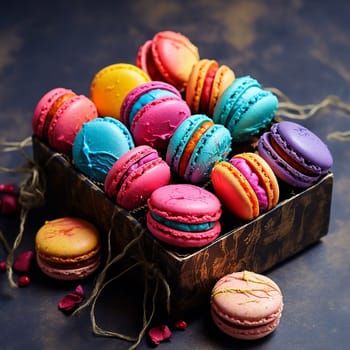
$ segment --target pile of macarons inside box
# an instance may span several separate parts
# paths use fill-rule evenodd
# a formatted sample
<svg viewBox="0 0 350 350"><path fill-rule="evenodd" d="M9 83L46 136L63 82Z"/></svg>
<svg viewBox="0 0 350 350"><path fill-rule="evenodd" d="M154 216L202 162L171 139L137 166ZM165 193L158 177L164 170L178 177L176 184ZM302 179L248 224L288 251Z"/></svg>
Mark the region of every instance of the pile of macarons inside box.
<svg viewBox="0 0 350 350"><path fill-rule="evenodd" d="M61 87L54 88L43 95L38 102L33 114L32 125L35 136L71 161L72 166L101 187L113 202L131 212L144 207L148 232L166 245L188 249L202 247L214 241L221 233L221 218L223 211L242 221L250 221L279 203L281 186L306 188L314 184L329 171L332 165L332 157L325 143L314 133L298 123L274 119L279 103L278 98L251 76L237 77L231 68L212 59L201 58L197 47L182 33L163 30L140 46L135 56L135 63L115 63L101 69L92 79L89 97L78 94L69 89ZM282 294L278 286L266 276L249 271L240 271L225 276L217 282L212 291L211 306L213 321L224 333L240 339L256 339L270 334L278 326L283 307ZM45 260L39 257L40 266L50 277L66 279L82 278L96 270L96 262L80 276L55 273L45 267ZM38 254L42 251L41 232L36 241ZM46 247L46 257L51 248Z"/></svg>

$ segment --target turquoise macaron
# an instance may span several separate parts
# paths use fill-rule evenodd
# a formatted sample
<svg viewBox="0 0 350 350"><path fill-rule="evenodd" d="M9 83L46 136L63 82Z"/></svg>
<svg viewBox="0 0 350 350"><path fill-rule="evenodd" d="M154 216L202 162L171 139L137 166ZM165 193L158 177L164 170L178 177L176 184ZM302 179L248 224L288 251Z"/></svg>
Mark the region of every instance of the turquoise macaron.
<svg viewBox="0 0 350 350"><path fill-rule="evenodd" d="M75 168L91 179L99 183L103 183L108 172L115 162L126 152L135 147L133 139L127 127L120 121L112 117L100 117L84 124L75 138L72 149L72 162Z"/></svg>
<svg viewBox="0 0 350 350"><path fill-rule="evenodd" d="M212 168L217 161L226 158L231 150L232 137L228 129L224 126L219 124L215 124L211 118L203 114L194 114L183 121L176 130L171 138L167 148L166 157L166 161L175 175L189 183L196 184L202 184L210 179L210 173Z"/></svg>
<svg viewBox="0 0 350 350"><path fill-rule="evenodd" d="M230 130L233 143L245 142L249 141L268 125L272 120L278 107L278 100L276 96L269 91L263 89L260 83L255 79L249 76L243 76L238 78L230 85L226 89L220 97L215 107L213 114L213 120L217 123L224 125Z"/></svg>

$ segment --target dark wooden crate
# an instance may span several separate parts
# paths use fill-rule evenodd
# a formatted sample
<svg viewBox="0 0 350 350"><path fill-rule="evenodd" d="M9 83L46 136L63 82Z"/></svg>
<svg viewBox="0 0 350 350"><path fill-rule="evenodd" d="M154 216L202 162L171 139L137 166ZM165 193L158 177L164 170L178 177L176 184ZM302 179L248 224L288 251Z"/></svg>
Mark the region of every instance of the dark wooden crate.
<svg viewBox="0 0 350 350"><path fill-rule="evenodd" d="M37 138L33 136L33 152L35 161L41 166L47 185L46 195L47 205L59 215L75 215L86 219L96 224L105 235L112 224L114 254L120 252L128 242L144 231L138 247L143 253L139 255L136 248L127 253L134 259L144 258L160 270L170 286L172 309L179 313L200 305L206 300L208 301L211 289L216 281L225 274L244 269L262 273L298 253L319 240L327 234L329 225L333 182L333 174L329 173L316 184L304 190L297 191L287 186L281 186L281 200L275 208L247 223L239 223L227 212L223 212L222 223L223 231L219 238L206 247L189 251L180 250L169 247L154 239L146 229L144 218L145 209L131 213L114 204L104 193L102 188L74 169L69 159L55 153ZM114 214L113 223L111 219Z"/></svg>

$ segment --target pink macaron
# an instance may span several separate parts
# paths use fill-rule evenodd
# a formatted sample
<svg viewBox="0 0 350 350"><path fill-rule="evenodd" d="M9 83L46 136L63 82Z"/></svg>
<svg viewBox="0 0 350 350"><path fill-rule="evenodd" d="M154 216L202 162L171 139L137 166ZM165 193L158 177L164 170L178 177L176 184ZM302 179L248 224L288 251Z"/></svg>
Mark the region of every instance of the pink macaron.
<svg viewBox="0 0 350 350"><path fill-rule="evenodd" d="M32 119L32 129L34 134L42 140L47 142L54 149L66 155L71 156L72 147L75 137L84 123L96 118L98 115L96 107L90 99L83 95L78 95L70 89L60 88L55 88L44 94L37 104L34 111Z"/></svg>
<svg viewBox="0 0 350 350"><path fill-rule="evenodd" d="M127 152L115 162L106 177L104 184L105 191L108 196L114 199L118 205L128 210L132 210L140 207L146 204L147 200L155 189L165 185L169 184L171 177L170 169L166 162L159 156L157 151L149 146L145 145L141 145L134 148Z"/></svg>
<svg viewBox="0 0 350 350"><path fill-rule="evenodd" d="M128 126L130 130L136 145L147 145L158 150L162 154L164 153L171 137L177 128L185 119L191 115L190 108L182 98L178 90L168 83L157 81L147 83L143 84L133 89L125 98L122 104L121 111L121 119L124 124Z"/></svg>
<svg viewBox="0 0 350 350"><path fill-rule="evenodd" d="M148 230L159 240L169 245L184 248L202 247L214 241L219 235L221 231L221 225L219 221L222 212L220 202L214 194L199 186L190 184L172 184L158 188L153 192L148 201L149 210L146 217Z"/></svg>
<svg viewBox="0 0 350 350"><path fill-rule="evenodd" d="M217 281L212 290L211 295L211 313L213 321L221 331L232 337L240 339L249 340L258 339L266 336L274 331L280 323L283 307L283 297L279 286L267 276L249 271L238 271L224 276Z"/></svg>

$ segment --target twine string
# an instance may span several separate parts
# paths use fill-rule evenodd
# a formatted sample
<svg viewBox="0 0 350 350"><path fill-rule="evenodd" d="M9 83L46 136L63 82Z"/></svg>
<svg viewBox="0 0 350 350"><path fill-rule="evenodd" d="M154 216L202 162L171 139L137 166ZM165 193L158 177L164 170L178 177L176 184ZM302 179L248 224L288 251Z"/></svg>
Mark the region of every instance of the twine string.
<svg viewBox="0 0 350 350"><path fill-rule="evenodd" d="M310 118L317 114L321 110L328 107L332 106L339 109L348 114L350 114L350 103L345 102L341 100L338 96L332 95L328 95L318 103L301 105L294 102L288 97L280 90L274 87L266 88L266 89L275 94L279 101L279 106L275 115L276 117L281 119L286 118L300 120L305 120ZM340 141L350 141L350 130L346 131L338 131L332 132L327 135L327 139L330 139Z"/></svg>
<svg viewBox="0 0 350 350"><path fill-rule="evenodd" d="M14 142L0 141L0 146L4 147L2 151L5 152L9 152L18 151L27 162L24 166L17 168L12 168L0 167L0 172L9 173L22 173L27 175L19 186L19 196L18 198L20 206L19 225L19 230L11 247L4 235L1 232L0 239L7 251L6 268L8 281L10 286L15 288L17 286L13 276L13 267L15 252L22 240L28 214L31 209L41 207L45 201L45 192L46 184L44 176L41 173L42 169L35 162L26 152L24 149L32 145L32 141L31 137L28 137L19 142ZM43 169L59 154L54 152L44 165Z"/></svg>
<svg viewBox="0 0 350 350"><path fill-rule="evenodd" d="M73 312L73 315L76 315L91 304L90 313L90 319L93 333L100 336L113 337L133 343L129 350L135 349L140 343L155 314L156 306L156 298L159 291L160 283L163 285L166 297L166 310L170 314L170 299L171 291L168 282L155 263L151 263L145 256L141 244L142 238L145 233L145 229L141 227L140 233L136 236L123 248L121 252L113 257L111 239L116 209L115 209L111 218L111 221L107 236L107 247L108 251L105 265L97 277L92 291L88 299ZM136 338L122 333L103 329L97 324L95 312L97 302L103 290L112 282L129 272L137 267L142 267L144 276L143 280L144 286L144 290L142 306L142 326ZM106 276L110 267L118 262L125 257L130 257L128 254L135 245L137 247L135 259L136 263L127 267L117 275L112 277L106 281ZM154 281L154 287L151 302L151 311L148 313L147 303L151 292L150 280Z"/></svg>

